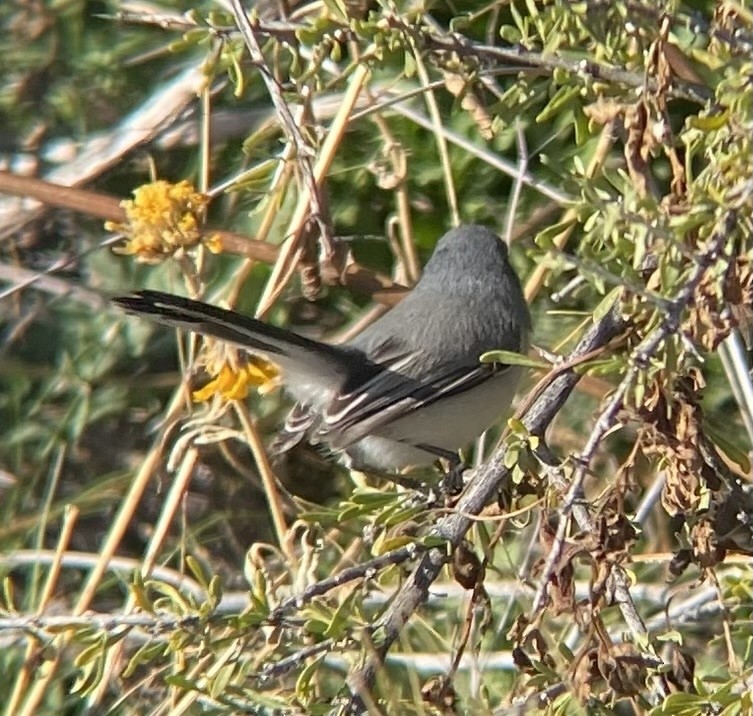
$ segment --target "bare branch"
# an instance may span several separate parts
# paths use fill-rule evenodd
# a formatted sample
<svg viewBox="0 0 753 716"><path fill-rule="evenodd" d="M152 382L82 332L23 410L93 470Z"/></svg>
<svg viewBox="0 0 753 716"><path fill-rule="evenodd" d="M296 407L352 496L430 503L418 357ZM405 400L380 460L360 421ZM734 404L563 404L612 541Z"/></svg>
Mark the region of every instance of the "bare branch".
<svg viewBox="0 0 753 716"><path fill-rule="evenodd" d="M311 162L312 149L305 140L282 93L282 88L267 65L255 35L254 29L240 0L231 0L231 5L236 22L249 52L266 86L279 118L296 149L296 160L308 192L314 218L319 228L322 244L326 257L330 259L335 256L335 248L331 231L327 222L324 206Z"/></svg>

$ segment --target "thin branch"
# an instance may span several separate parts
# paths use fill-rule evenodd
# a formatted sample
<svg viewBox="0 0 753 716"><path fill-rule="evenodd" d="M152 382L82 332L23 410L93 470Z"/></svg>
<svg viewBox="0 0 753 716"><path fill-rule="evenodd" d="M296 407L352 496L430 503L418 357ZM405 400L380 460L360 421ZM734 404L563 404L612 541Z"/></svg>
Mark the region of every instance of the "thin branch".
<svg viewBox="0 0 753 716"><path fill-rule="evenodd" d="M307 190L313 216L319 229L321 243L326 258L332 260L335 256L335 246L330 227L326 219L325 207L311 161L313 150L305 140L283 95L282 88L267 65L255 35L255 30L240 0L229 0L237 24L253 62L262 77L279 118L296 150L295 159Z"/></svg>
<svg viewBox="0 0 753 716"><path fill-rule="evenodd" d="M443 177L452 227L460 225L460 214L457 195L446 140L442 131L443 125L438 105L432 89L428 88L430 79L414 37L410 32L405 35L411 50L416 67L416 71L422 86L427 88L423 96L431 119L432 129L437 145L438 152L443 171Z"/></svg>
<svg viewBox="0 0 753 716"><path fill-rule="evenodd" d="M515 179L520 177L520 181L558 204L566 204L573 198L563 191L529 173L521 173L519 167L514 163L507 160L483 147L478 146L458 133L443 126L439 129L443 136L454 145L485 162L492 167ZM418 125L430 131L434 130L431 120L419 112L409 107L406 103L399 102L393 105L394 110Z"/></svg>
<svg viewBox="0 0 753 716"><path fill-rule="evenodd" d="M156 136L175 120L184 108L196 100L197 92L207 81L201 66L191 66L171 80L158 87L130 114L123 118L118 125L107 131L90 135L82 145L75 159L45 175L46 181L66 186L85 183L98 176L121 160L127 153ZM37 217L43 207L38 201L19 202L0 200L0 238L4 238L21 228Z"/></svg>
<svg viewBox="0 0 753 716"><path fill-rule="evenodd" d="M182 502L195 469L198 458L198 452L195 447L191 447L184 456L162 504L159 518L156 523L141 561L140 572L143 578L148 578L156 565L157 556L162 548L173 520ZM90 705L98 703L104 696L116 665L120 659L124 646L122 642L113 645L106 655L104 661L101 680L89 696ZM127 614L137 608L137 601L134 594L130 593L123 607L123 611ZM117 530L117 522L113 527Z"/></svg>
<svg viewBox="0 0 753 716"><path fill-rule="evenodd" d="M125 213L116 197L75 187L68 187L33 177L24 177L0 170L0 194L4 193L34 199L46 205L80 211L86 215L118 222L125 220ZM390 306L394 304L409 290L385 276L361 266L353 261L336 278L338 283L370 296L376 301ZM219 239L222 252L235 254L269 264L277 262L280 248L271 243L250 238L244 234L207 227L206 233L214 235ZM45 271L34 272L18 267L0 265L0 280L23 281L23 287L44 280L45 276L72 265L89 253L111 244L115 240L109 239L97 246L54 264ZM54 294L68 294L80 301L98 308L106 304L106 299L92 290L70 285L60 279L47 279L42 289Z"/></svg>
<svg viewBox="0 0 753 716"><path fill-rule="evenodd" d="M505 243L509 246L511 245L514 227L516 222L516 215L522 188L522 179L527 173L529 162L529 155L525 135L525 131L519 119L516 118L515 124L518 153L518 174L515 178L511 192L508 208L504 237Z"/></svg>
<svg viewBox="0 0 753 716"><path fill-rule="evenodd" d="M0 617L0 631L7 632L17 631L34 633L42 631L50 631L59 632L65 629L95 629L110 633L123 627L132 628L142 628L154 633L167 632L198 626L202 619L197 615L177 616L173 613L155 614L140 613L115 615L111 614L89 614L80 615L18 615L10 617Z"/></svg>
<svg viewBox="0 0 753 716"><path fill-rule="evenodd" d="M208 595L203 587L190 576L164 566L155 565L149 578L172 585L198 603L206 602ZM0 568L7 571L28 567L53 565L58 558L56 550L25 550L21 549L0 555ZM521 580L492 580L486 579L483 586L490 597L503 599L531 598L535 591ZM216 608L216 613L225 615L243 611L250 605L248 590L223 592L222 598ZM60 554L60 564L64 569L90 570L100 559L96 553L67 551ZM655 606L663 604L668 599L669 587L637 584L632 589L634 598ZM445 605L448 600L463 600L468 592L456 583L443 583L437 590L429 594L427 604ZM143 566L140 559L119 556L111 559L107 566L109 571L121 573L126 578ZM395 593L391 590L370 592L364 599L363 604L366 608L382 606L389 602ZM633 556L632 561L637 562L654 561L667 563L674 557L672 553ZM319 582L307 589L304 595L304 601L308 601L309 588L317 590L316 597L340 585L333 585L328 577L323 585ZM574 584L576 599L586 598L589 594L589 582L578 581ZM726 555L725 564L736 564L735 555ZM349 581L339 574L334 577L343 583ZM518 574L524 574L524 568L519 568ZM374 568L374 562L370 561L367 566ZM388 559L397 559L396 554ZM376 558L381 561L384 556Z"/></svg>
<svg viewBox="0 0 753 716"><path fill-rule="evenodd" d="M299 610L314 598L330 591L348 582L360 579L367 579L377 574L378 570L391 565L400 564L417 557L425 548L418 544L413 544L392 551L353 567L344 569L332 577L317 582L309 586L302 592L281 602L269 615L267 621L273 624L280 621L286 614Z"/></svg>
<svg viewBox="0 0 753 716"><path fill-rule="evenodd" d="M645 74L614 68L588 59L567 60L550 53L526 51L519 47L504 48L475 43L457 33L442 36L425 33L424 38L425 42L430 48L447 52L455 52L461 56L466 56L506 63L523 64L542 69L550 73L556 70L562 70L579 77L586 77L591 81L599 81L620 84L640 90L646 85ZM714 96L708 88L677 81L667 93L670 98L687 100L703 105ZM648 86L649 90L654 90L657 86L656 80L649 77Z"/></svg>
<svg viewBox="0 0 753 716"><path fill-rule="evenodd" d="M742 338L738 329L733 329L729 336L720 345L718 351L734 397L739 406L742 419L748 436L749 446L753 446L753 385L749 371L748 360Z"/></svg>
<svg viewBox="0 0 753 716"><path fill-rule="evenodd" d="M323 654L330 654L337 648L347 646L348 642L354 642L350 637L338 640L331 638L303 648L266 666L256 674L250 676L262 682L281 677L292 671L301 667L305 660Z"/></svg>

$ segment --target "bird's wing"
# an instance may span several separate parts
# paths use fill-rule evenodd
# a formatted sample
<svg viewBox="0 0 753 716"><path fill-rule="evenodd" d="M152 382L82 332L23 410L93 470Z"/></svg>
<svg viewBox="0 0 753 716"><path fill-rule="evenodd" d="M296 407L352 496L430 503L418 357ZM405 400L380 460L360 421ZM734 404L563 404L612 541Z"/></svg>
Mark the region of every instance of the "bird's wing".
<svg viewBox="0 0 753 716"><path fill-rule="evenodd" d="M290 411L283 426L277 433L270 446L271 454L281 454L295 447L311 433L317 421L317 413L311 409L309 405L302 403L297 403Z"/></svg>
<svg viewBox="0 0 753 716"><path fill-rule="evenodd" d="M387 339L374 352L380 360L380 364L369 364L371 369L358 375L351 375L351 379L321 412L304 403L297 404L290 413L283 428L273 441L272 450L277 454L287 451L304 439L313 444L326 444L335 451L343 450L367 436L377 434L388 425L421 408L479 385L498 373L503 366L477 363L470 366L439 366L423 375L420 380L405 374L417 365L426 367L426 358L419 352L400 351L394 341Z"/></svg>
<svg viewBox="0 0 753 716"><path fill-rule="evenodd" d="M407 376L403 371L409 366L426 362L420 352L411 352L396 357L390 362L382 364L382 370L350 392L337 394L327 409L316 428L317 438L331 443L336 448L344 448L368 435L378 434L381 429L412 412L480 385L509 366L478 363L435 367L419 378Z"/></svg>
<svg viewBox="0 0 753 716"><path fill-rule="evenodd" d="M343 374L343 365L348 363L348 349L322 343L229 310L198 301L163 292L144 290L131 295L113 298L114 302L128 312L146 316L160 323L189 330L237 345L241 348L264 355L281 366L283 371L293 373L290 377L325 381L334 388L333 381L339 381Z"/></svg>

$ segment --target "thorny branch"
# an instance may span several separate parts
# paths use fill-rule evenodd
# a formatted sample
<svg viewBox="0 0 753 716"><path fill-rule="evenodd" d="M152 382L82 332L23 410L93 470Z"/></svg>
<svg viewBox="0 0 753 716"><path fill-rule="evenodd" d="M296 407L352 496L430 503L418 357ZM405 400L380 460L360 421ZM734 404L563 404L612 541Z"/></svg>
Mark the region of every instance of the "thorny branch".
<svg viewBox="0 0 753 716"><path fill-rule="evenodd" d="M263 681L283 676L292 670L300 667L306 660L321 654L330 653L337 648L346 646L348 642L354 641L351 637L338 640L331 638L296 651L292 654L277 661L267 665L254 675L254 678Z"/></svg>

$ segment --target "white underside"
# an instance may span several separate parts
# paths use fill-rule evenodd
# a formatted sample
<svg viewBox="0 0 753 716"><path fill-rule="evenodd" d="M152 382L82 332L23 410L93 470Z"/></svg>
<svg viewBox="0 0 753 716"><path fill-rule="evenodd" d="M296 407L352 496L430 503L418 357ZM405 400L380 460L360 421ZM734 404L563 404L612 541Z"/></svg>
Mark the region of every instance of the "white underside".
<svg viewBox="0 0 753 716"><path fill-rule="evenodd" d="M431 446L449 452L456 452L484 432L507 412L514 396L520 374L519 367L511 367L481 384L468 391L420 409L379 429L376 434L363 439L346 449L347 456L354 467L371 467L382 470L392 470L409 466L429 465L437 460L437 455L415 447L420 444Z"/></svg>

